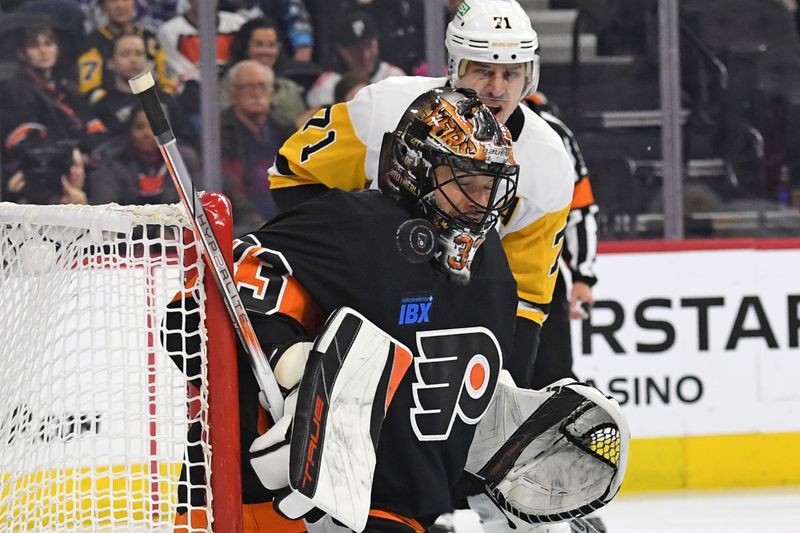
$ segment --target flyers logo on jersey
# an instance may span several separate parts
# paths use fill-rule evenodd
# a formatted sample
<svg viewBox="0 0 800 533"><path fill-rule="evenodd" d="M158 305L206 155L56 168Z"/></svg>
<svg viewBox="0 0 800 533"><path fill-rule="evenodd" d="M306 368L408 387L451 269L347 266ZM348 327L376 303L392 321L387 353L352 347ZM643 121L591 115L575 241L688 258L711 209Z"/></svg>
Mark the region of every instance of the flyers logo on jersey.
<svg viewBox="0 0 800 533"><path fill-rule="evenodd" d="M420 332L416 335L418 356L413 360L417 380L412 386L414 406L410 411L410 421L415 434L420 441L438 441L447 439L457 418L468 425L474 425L482 418L491 400L502 364L502 356L498 341L489 329L481 327Z"/></svg>

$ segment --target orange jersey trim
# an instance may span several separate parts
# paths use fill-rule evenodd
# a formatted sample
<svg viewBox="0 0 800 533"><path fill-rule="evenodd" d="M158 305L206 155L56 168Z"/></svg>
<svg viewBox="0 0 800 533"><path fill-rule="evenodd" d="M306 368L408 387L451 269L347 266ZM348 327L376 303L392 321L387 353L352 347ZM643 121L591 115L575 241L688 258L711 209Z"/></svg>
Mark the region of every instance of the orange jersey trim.
<svg viewBox="0 0 800 533"><path fill-rule="evenodd" d="M172 299L171 299L170 303L174 303L190 297L196 283L198 279L198 274L194 273L188 280L181 291L176 292Z"/></svg>
<svg viewBox="0 0 800 533"><path fill-rule="evenodd" d="M395 346L395 356L386 397L385 410L387 412L395 393L399 387L402 380L413 359L412 354L399 346Z"/></svg>
<svg viewBox="0 0 800 533"><path fill-rule="evenodd" d="M150 175L141 174L139 177L139 191L141 196L153 196L162 192L164 187L165 179L164 174Z"/></svg>
<svg viewBox="0 0 800 533"><path fill-rule="evenodd" d="M203 531L208 531L207 509L203 508L193 508L189 512L176 514L173 526L173 531L176 533L193 533Z"/></svg>
<svg viewBox="0 0 800 533"><path fill-rule="evenodd" d="M524 98L529 102L537 106L546 105L547 103L547 98L541 92L536 92Z"/></svg>
<svg viewBox="0 0 800 533"><path fill-rule="evenodd" d="M575 186L573 192L573 197L571 205L571 209L580 209L595 204L592 188L588 176L584 176Z"/></svg>
<svg viewBox="0 0 800 533"><path fill-rule="evenodd" d="M184 35L180 37L178 45L178 51L185 57L195 65L199 65L201 55L200 50L201 44L199 35ZM230 50L235 34L216 34L216 59L218 65L223 65L227 63L230 57Z"/></svg>
<svg viewBox="0 0 800 533"><path fill-rule="evenodd" d="M86 129L89 134L95 134L105 132L106 130L104 123L99 119L91 119L87 125Z"/></svg>
<svg viewBox="0 0 800 533"><path fill-rule="evenodd" d="M321 327L325 319L320 309L302 285L291 275L273 271L272 274L266 274L261 270L269 265L258 258L259 254L267 248L250 244L245 255L236 262L234 278L238 286L244 284L254 290L258 298L263 298L270 287L270 283L277 283L281 277L286 278L277 303L277 308L269 311L283 314L292 318L304 327L308 334L315 334ZM276 274L275 278L269 277Z"/></svg>
<svg viewBox="0 0 800 533"><path fill-rule="evenodd" d="M18 144L28 137L27 136L33 132L35 132L39 134L41 138L46 138L47 134L47 128L40 123L26 122L16 128L7 136L5 145L7 150L11 150Z"/></svg>
<svg viewBox="0 0 800 533"><path fill-rule="evenodd" d="M272 502L266 502L255 504L243 504L243 532L246 533L305 533L307 530L303 520L290 520L279 515L274 509Z"/></svg>
<svg viewBox="0 0 800 533"><path fill-rule="evenodd" d="M260 435L266 433L271 425L270 422L270 416L264 408L259 405L257 425L257 429Z"/></svg>
<svg viewBox="0 0 800 533"><path fill-rule="evenodd" d="M271 501L257 504L244 504L242 507L243 533L303 533L307 531L303 520L290 520L281 516L275 511ZM209 526L206 508L194 508L190 512L176 515L173 531L177 533L191 533L208 531ZM224 530L224 524L216 524L216 529Z"/></svg>
<svg viewBox="0 0 800 533"><path fill-rule="evenodd" d="M417 533L424 533L425 529L417 520L405 517L391 512L376 509L372 509L368 512L370 516L400 523L412 529Z"/></svg>
<svg viewBox="0 0 800 533"><path fill-rule="evenodd" d="M278 312L291 317L303 326L308 334L316 334L321 328L324 323L325 319L319 307L302 285L293 277L288 277L287 284L283 296L279 304Z"/></svg>

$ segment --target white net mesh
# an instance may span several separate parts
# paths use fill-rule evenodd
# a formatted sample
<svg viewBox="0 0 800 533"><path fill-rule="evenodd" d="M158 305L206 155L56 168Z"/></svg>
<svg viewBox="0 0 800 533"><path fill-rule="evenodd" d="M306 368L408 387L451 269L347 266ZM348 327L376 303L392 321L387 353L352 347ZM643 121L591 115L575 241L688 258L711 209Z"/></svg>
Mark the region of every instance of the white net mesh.
<svg viewBox="0 0 800 533"><path fill-rule="evenodd" d="M184 230L190 226L179 206L150 206L131 208L116 206L23 206L0 203L0 530L92 530L111 531L170 530L176 517L180 484L180 473L188 444L203 452L200 466L210 473L207 419L206 350L200 349L199 374L187 377L200 388L189 387L186 376L161 346L159 336L166 305L182 286L189 267L202 273L202 261L184 267L198 252ZM186 321L199 314L201 347L206 345L204 290L200 282L195 286L200 308L183 307ZM187 441L187 430L192 422L199 423L194 443ZM204 483L193 488L194 492L207 490Z"/></svg>

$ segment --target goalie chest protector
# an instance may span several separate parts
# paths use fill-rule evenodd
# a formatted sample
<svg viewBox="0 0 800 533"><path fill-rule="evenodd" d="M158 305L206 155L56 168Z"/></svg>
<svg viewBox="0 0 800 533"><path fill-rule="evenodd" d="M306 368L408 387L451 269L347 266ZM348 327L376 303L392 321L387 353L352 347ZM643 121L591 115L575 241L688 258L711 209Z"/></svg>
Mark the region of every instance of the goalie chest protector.
<svg viewBox="0 0 800 533"><path fill-rule="evenodd" d="M516 285L495 231L491 232L475 256L470 284L462 287L444 279L432 262L413 264L401 258L396 245L397 227L408 218L408 213L376 191L349 193L334 189L280 216L252 234L262 247L281 254L291 274L305 289L326 316L342 306L351 307L412 350L414 360L393 398L380 434L372 496L373 507L428 522L453 508L449 489L460 479L476 424L486 410L495 389L504 354L510 353L517 306Z"/></svg>

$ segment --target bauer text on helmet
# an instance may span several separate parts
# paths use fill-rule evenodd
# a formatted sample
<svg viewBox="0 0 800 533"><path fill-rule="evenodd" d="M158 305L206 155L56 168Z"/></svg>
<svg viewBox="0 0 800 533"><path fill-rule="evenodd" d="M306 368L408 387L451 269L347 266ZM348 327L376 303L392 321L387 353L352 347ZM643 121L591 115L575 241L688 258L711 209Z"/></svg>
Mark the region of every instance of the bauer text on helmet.
<svg viewBox="0 0 800 533"><path fill-rule="evenodd" d="M539 75L538 37L531 25L530 19L516 0L464 0L447 28L446 45L448 52L448 77L452 86L474 88L501 122L505 122L520 100L537 87Z"/></svg>

